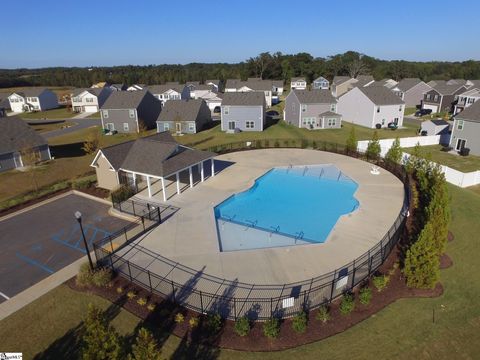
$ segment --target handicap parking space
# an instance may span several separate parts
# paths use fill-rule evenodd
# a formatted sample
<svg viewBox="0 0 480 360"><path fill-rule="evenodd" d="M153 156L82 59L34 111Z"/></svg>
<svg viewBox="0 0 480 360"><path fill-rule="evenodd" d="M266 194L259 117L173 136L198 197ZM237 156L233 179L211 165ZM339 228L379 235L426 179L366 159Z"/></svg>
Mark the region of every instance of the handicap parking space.
<svg viewBox="0 0 480 360"><path fill-rule="evenodd" d="M78 195L70 194L66 196L6 219L0 221L0 246L2 250L0 254L0 302L4 301L84 256L86 252L79 224L73 214L79 210L82 214L82 223L86 239L91 251L93 242L107 236L130 222L108 215L109 205Z"/></svg>

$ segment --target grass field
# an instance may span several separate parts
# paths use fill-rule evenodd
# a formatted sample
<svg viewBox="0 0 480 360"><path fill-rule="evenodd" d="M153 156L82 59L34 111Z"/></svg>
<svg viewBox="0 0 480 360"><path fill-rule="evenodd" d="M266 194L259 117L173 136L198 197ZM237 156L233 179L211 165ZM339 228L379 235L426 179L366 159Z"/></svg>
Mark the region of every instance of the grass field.
<svg viewBox="0 0 480 360"><path fill-rule="evenodd" d="M68 119L78 114L65 107L60 107L58 108L45 111L33 112L28 112L20 113L19 116L24 119Z"/></svg>
<svg viewBox="0 0 480 360"><path fill-rule="evenodd" d="M89 118L93 118L98 119L96 118L100 119L101 117L100 112L95 112L97 113L93 113L90 115L86 117Z"/></svg>
<svg viewBox="0 0 480 360"><path fill-rule="evenodd" d="M425 146L421 147L421 151L423 156L427 156L433 161L439 164L447 166L462 172L470 172L480 170L480 156L468 155L470 156L461 156L441 151L442 147L441 145L433 145L431 146ZM404 151L411 154L414 148L405 148Z"/></svg>
<svg viewBox="0 0 480 360"><path fill-rule="evenodd" d="M47 124L34 124L30 123L29 125L36 131L40 133L42 133L59 129L66 127L73 126L75 122L69 121L61 121L63 122L58 122Z"/></svg>
<svg viewBox="0 0 480 360"><path fill-rule="evenodd" d="M452 197L452 208L453 220L451 229L455 235L455 240L448 244L447 252L453 260L454 266L440 272L445 291L441 297L430 299L408 299L400 300L363 322L340 334L316 343L281 352L265 353L250 353L225 350L206 352L208 359L293 359L374 359L477 359L480 351L480 308L477 303L480 296L480 279L477 275L480 244L477 240L480 226L476 216L480 210L480 196L469 190L449 186ZM26 359L30 359L39 352L46 351L40 358L70 358L74 358L78 349L78 331L89 302L105 309L109 309L115 328L121 333L128 336L138 324L138 319L129 313L111 306L108 302L93 295L78 294L65 286L61 286L0 322L0 348L10 351L23 351ZM168 358L195 358L194 354L184 353L183 357L172 356L183 345L178 337L170 336L163 345L163 357ZM435 323L432 319L435 310Z"/></svg>

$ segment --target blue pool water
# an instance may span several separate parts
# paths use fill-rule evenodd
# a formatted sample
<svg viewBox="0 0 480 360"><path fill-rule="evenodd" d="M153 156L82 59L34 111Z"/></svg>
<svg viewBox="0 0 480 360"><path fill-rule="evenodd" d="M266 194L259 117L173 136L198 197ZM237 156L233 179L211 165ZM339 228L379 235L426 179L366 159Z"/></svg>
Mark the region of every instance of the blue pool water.
<svg viewBox="0 0 480 360"><path fill-rule="evenodd" d="M357 209L359 204L353 195L358 187L357 183L344 174L333 165L311 165L307 167L303 166L284 168L274 168L256 180L254 185L247 191L233 195L214 208L217 221L240 225L246 230L250 229L261 230L272 235L289 237L298 240L302 240L302 243L309 242L320 243L324 242L340 217ZM273 243L268 246L246 245L240 248L272 247L277 245Z"/></svg>

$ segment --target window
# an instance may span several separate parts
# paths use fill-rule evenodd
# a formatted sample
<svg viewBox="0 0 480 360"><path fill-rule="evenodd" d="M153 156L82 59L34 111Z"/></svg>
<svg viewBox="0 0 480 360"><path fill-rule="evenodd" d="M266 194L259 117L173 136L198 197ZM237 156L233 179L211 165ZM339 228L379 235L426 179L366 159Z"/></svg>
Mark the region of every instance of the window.
<svg viewBox="0 0 480 360"><path fill-rule="evenodd" d="M429 100L427 101L431 100L431 94L427 94L426 96L426 100Z"/></svg>
<svg viewBox="0 0 480 360"><path fill-rule="evenodd" d="M86 98L86 102L88 102L93 103L94 99L92 98Z"/></svg>
<svg viewBox="0 0 480 360"><path fill-rule="evenodd" d="M330 110L331 112L335 112L336 110L336 104L331 104Z"/></svg>
<svg viewBox="0 0 480 360"><path fill-rule="evenodd" d="M385 125L385 119L382 119L382 123L381 121L382 126Z"/></svg>
<svg viewBox="0 0 480 360"><path fill-rule="evenodd" d="M123 123L123 130L125 131L129 131L129 124L127 123Z"/></svg>
<svg viewBox="0 0 480 360"><path fill-rule="evenodd" d="M468 101L469 104L473 104L475 101L475 99L473 98L469 98Z"/></svg>
<svg viewBox="0 0 480 360"><path fill-rule="evenodd" d="M380 111L380 107L377 107L377 113L381 112Z"/></svg>
<svg viewBox="0 0 480 360"><path fill-rule="evenodd" d="M229 108L230 107L226 106L224 108L224 114L227 115L229 114Z"/></svg>
<svg viewBox="0 0 480 360"><path fill-rule="evenodd" d="M77 97L73 97L72 100L74 102L80 102L80 99Z"/></svg>
<svg viewBox="0 0 480 360"><path fill-rule="evenodd" d="M249 129L253 129L254 127L254 121L246 121L246 128Z"/></svg>
<svg viewBox="0 0 480 360"><path fill-rule="evenodd" d="M307 105L303 104L302 105L302 112L306 112L307 108Z"/></svg>
<svg viewBox="0 0 480 360"><path fill-rule="evenodd" d="M33 106L35 110L39 110L40 109L38 105L35 105Z"/></svg>
<svg viewBox="0 0 480 360"><path fill-rule="evenodd" d="M165 123L164 126L164 131L166 131L170 130L169 123Z"/></svg>
<svg viewBox="0 0 480 360"><path fill-rule="evenodd" d="M399 110L401 113L402 109L402 105L399 106Z"/></svg>
<svg viewBox="0 0 480 360"><path fill-rule="evenodd" d="M193 123L189 123L188 129L190 130L188 131L193 131L191 132L195 131L195 124Z"/></svg>
<svg viewBox="0 0 480 360"><path fill-rule="evenodd" d="M464 121L462 120L457 120L457 130L463 130L464 125Z"/></svg>
<svg viewBox="0 0 480 360"><path fill-rule="evenodd" d="M438 95L434 95L434 101L437 102L438 100Z"/></svg>
<svg viewBox="0 0 480 360"><path fill-rule="evenodd" d="M332 126L331 127L336 125L336 119L334 118L329 118L328 121L328 126Z"/></svg>
<svg viewBox="0 0 480 360"><path fill-rule="evenodd" d="M129 117L131 118L135 118L135 110L133 109L129 109Z"/></svg>
<svg viewBox="0 0 480 360"><path fill-rule="evenodd" d="M105 118L106 120L109 116L108 110L103 110L102 112L104 120Z"/></svg>

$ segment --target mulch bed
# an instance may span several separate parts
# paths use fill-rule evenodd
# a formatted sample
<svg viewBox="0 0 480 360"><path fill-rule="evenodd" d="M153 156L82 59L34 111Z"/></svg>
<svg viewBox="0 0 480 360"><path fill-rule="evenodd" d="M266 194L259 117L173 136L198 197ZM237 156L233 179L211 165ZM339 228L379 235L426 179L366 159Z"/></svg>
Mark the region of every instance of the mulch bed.
<svg viewBox="0 0 480 360"><path fill-rule="evenodd" d="M226 321L220 333L214 336L197 336L201 331L190 331L189 326L189 319L200 315L173 304L156 295L151 294L120 276L114 278L110 287L104 288L80 288L76 285L74 277L66 283L74 290L88 292L102 297L132 313L146 322L151 327L163 333L172 333L179 337L187 340L224 348L245 351L268 351L283 350L318 341L342 332L356 324L368 318L395 301L402 298L421 297L438 297L444 292L441 283L431 290L410 289L406 286L405 281L399 268L394 269L394 263L398 263L398 251L396 247L381 267L379 273L390 274L390 281L387 287L382 292L378 292L370 281L367 285L372 289L372 299L369 305L361 305L357 299L355 302L355 310L349 315L341 315L339 311L340 298L333 302L330 306L330 314L331 318L327 323L323 323L316 319L317 310L310 312L307 330L301 335L292 330L292 319L283 319L279 338L271 340L263 335L263 323L255 322L249 334L245 337L240 337L234 332L234 321ZM148 303L153 303L157 305L154 311L149 311L146 306L141 306L136 302L139 297L147 299ZM175 323L174 318L179 311L185 316L185 321L181 323ZM134 291L138 294L135 299L129 300L126 295L128 291ZM124 290L121 294L116 293L119 286ZM356 299L358 294L359 288L355 288L354 292Z"/></svg>
<svg viewBox="0 0 480 360"><path fill-rule="evenodd" d="M452 242L454 239L454 234L450 231L448 231L447 240L448 242Z"/></svg>
<svg viewBox="0 0 480 360"><path fill-rule="evenodd" d="M440 269L446 269L451 267L452 265L453 267L453 261L447 254L443 254L440 258Z"/></svg>

